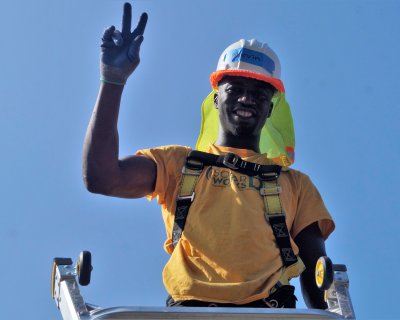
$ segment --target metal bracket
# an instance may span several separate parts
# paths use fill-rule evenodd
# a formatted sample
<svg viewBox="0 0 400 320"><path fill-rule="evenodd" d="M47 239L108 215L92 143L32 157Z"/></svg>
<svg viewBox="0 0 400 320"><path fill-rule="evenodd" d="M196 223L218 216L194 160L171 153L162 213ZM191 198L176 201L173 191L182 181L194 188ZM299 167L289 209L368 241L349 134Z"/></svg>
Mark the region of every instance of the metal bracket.
<svg viewBox="0 0 400 320"><path fill-rule="evenodd" d="M52 286L52 295L54 300L64 319L78 320L83 319L82 316L88 315L88 310L83 298L80 293L79 286L76 280L77 273L76 271L76 267L72 265L72 260L63 258L55 258L53 263Z"/></svg>
<svg viewBox="0 0 400 320"><path fill-rule="evenodd" d="M328 311L339 314L346 319L355 319L355 314L352 303L349 291L349 279L347 273L347 269L345 265L333 265L334 275L333 283L329 289L325 293L326 300L328 305Z"/></svg>

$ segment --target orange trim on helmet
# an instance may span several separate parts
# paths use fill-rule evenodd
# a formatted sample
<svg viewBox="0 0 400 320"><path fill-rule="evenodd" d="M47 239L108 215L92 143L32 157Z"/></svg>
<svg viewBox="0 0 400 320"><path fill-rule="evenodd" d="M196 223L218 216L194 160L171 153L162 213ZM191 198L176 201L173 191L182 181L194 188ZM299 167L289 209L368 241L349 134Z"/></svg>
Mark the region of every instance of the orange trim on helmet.
<svg viewBox="0 0 400 320"><path fill-rule="evenodd" d="M217 90L218 86L218 82L225 76L238 76L252 78L258 80L263 81L270 84L276 88L279 92L285 92L285 89L283 83L280 79L273 78L262 74L246 70L240 70L228 69L226 70L222 70L216 71L210 75L210 80L213 90Z"/></svg>

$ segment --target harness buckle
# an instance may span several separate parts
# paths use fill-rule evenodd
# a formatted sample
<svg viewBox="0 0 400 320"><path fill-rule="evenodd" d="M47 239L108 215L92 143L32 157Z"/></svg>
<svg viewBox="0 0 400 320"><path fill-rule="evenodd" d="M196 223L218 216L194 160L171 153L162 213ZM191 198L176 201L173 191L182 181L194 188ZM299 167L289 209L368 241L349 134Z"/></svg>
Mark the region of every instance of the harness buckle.
<svg viewBox="0 0 400 320"><path fill-rule="evenodd" d="M284 217L282 218L286 219L286 214L283 212L279 214L268 214L267 211L264 215L266 220L270 223L270 219L273 218L279 218Z"/></svg>
<svg viewBox="0 0 400 320"><path fill-rule="evenodd" d="M191 200L189 201L193 202L195 196L195 192L194 191L191 195L185 196L177 196L177 199L175 200L179 201L186 200Z"/></svg>
<svg viewBox="0 0 400 320"><path fill-rule="evenodd" d="M185 166L182 167L182 172L181 170L182 174L184 174L190 176L200 176L202 171L203 170L193 169L191 168L185 165Z"/></svg>
<svg viewBox="0 0 400 320"><path fill-rule="evenodd" d="M203 165L203 164L192 163L186 162L186 163L182 168L182 173L188 176L200 176L204 166Z"/></svg>
<svg viewBox="0 0 400 320"><path fill-rule="evenodd" d="M259 174L259 179L263 181L273 181L278 179L279 177L279 173L275 172L263 172Z"/></svg>
<svg viewBox="0 0 400 320"><path fill-rule="evenodd" d="M201 174L202 169L203 171L204 166L203 162L188 158L184 166L183 167L182 172L185 173L184 170L187 169L195 171L200 171Z"/></svg>
<svg viewBox="0 0 400 320"><path fill-rule="evenodd" d="M282 190L281 186L276 186L274 187L266 187L260 188L259 193L260 191L260 195L265 196L279 195L280 194Z"/></svg>
<svg viewBox="0 0 400 320"><path fill-rule="evenodd" d="M236 165L240 159L236 154L232 153L226 153L223 160L223 164L227 167L233 170L237 170L239 167L236 166Z"/></svg>

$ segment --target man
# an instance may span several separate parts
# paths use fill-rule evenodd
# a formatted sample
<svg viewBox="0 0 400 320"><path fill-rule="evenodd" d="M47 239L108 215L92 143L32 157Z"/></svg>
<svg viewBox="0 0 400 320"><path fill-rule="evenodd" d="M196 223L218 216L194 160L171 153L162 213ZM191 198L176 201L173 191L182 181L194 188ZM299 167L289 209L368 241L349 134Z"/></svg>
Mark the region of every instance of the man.
<svg viewBox="0 0 400 320"><path fill-rule="evenodd" d="M294 288L288 284L291 277L301 274L302 294L308 307L325 309L323 294L316 286L314 279L315 263L320 256L326 255L324 241L334 229L334 224L317 191L308 177L298 171L287 168L292 162L294 142L290 137L290 113L284 97L284 87L279 78L280 68L278 58L269 47L254 40L248 41L242 40L228 47L221 56L216 73L211 74L211 82L214 90L204 103L202 128L197 148L208 153L194 152L188 147L170 146L141 150L135 155L119 160L117 123L121 96L127 79L139 64L139 52L147 20L147 14L142 14L136 28L131 33L131 6L127 2L124 7L123 23L121 32L112 27L105 30L102 40L101 83L99 94L87 132L84 145L83 174L85 183L89 191L106 195L128 198L147 197L151 199L156 197L161 206L168 237L164 247L171 256L163 272L164 283L170 295L166 305L174 306L295 307ZM268 154L263 152L267 145Z"/></svg>

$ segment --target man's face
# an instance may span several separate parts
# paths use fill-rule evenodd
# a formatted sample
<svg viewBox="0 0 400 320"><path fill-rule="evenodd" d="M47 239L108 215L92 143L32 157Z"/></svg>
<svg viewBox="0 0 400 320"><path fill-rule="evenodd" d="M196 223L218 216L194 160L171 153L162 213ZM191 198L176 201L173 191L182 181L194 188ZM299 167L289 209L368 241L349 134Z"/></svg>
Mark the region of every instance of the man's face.
<svg viewBox="0 0 400 320"><path fill-rule="evenodd" d="M254 136L259 136L264 125L272 110L272 105L271 101L274 91L272 87L264 82L255 79L242 77L230 76L226 76L220 82L218 88L218 92L215 97L215 104L219 111L219 116L221 129L226 133L237 137Z"/></svg>

